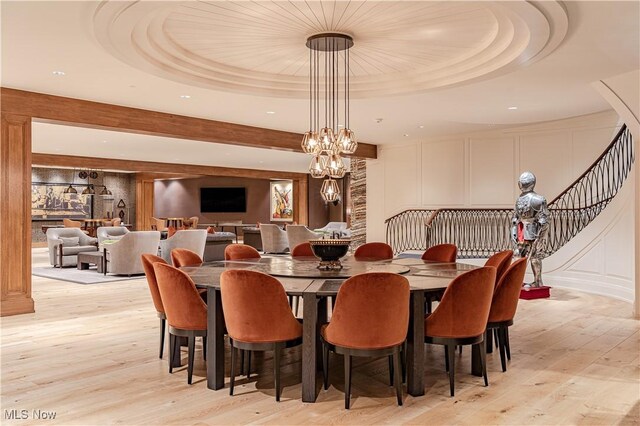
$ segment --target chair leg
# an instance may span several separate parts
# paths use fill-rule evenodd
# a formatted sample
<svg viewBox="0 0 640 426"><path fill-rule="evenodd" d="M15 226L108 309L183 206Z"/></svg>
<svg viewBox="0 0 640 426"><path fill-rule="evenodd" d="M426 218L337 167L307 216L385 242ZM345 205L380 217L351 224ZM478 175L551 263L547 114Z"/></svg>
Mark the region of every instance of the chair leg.
<svg viewBox="0 0 640 426"><path fill-rule="evenodd" d="M448 359L449 369L450 393L453 398L454 394L454 390L455 368L455 345L446 345L447 351L446 349Z"/></svg>
<svg viewBox="0 0 640 426"><path fill-rule="evenodd" d="M445 371L448 372L449 372L450 368L449 359L449 355L448 346L446 345L444 346L445 356Z"/></svg>
<svg viewBox="0 0 640 426"><path fill-rule="evenodd" d="M233 345L233 344L230 338L231 365L230 368L230 396L233 396L235 380L235 366L236 350Z"/></svg>
<svg viewBox="0 0 640 426"><path fill-rule="evenodd" d="M240 374L244 374L245 370L245 350L243 350L239 349L240 355Z"/></svg>
<svg viewBox="0 0 640 426"><path fill-rule="evenodd" d="M159 354L159 358L162 359L163 355L164 341L166 332L165 331L166 320L162 317L160 320L160 341Z"/></svg>
<svg viewBox="0 0 640 426"><path fill-rule="evenodd" d="M505 325L504 332L505 342L505 346L507 358L509 360L511 359L510 346L509 334L507 325L506 327Z"/></svg>
<svg viewBox="0 0 640 426"><path fill-rule="evenodd" d="M499 342L499 329L495 328L493 329L494 341L495 346L497 349Z"/></svg>
<svg viewBox="0 0 640 426"><path fill-rule="evenodd" d="M169 333L169 350L170 354L169 363L169 372L171 375L173 371L174 351L175 353L176 338L173 334Z"/></svg>
<svg viewBox="0 0 640 426"><path fill-rule="evenodd" d="M425 301L425 309L426 313L431 314L432 312L432 300L431 298L427 298Z"/></svg>
<svg viewBox="0 0 640 426"><path fill-rule="evenodd" d="M492 353L493 351L493 330L488 328L485 332L486 349L486 353Z"/></svg>
<svg viewBox="0 0 640 426"><path fill-rule="evenodd" d="M345 409L349 409L350 407L351 380L351 366L352 364L351 355L346 355L345 353L344 358L345 384Z"/></svg>
<svg viewBox="0 0 640 426"><path fill-rule="evenodd" d="M394 360L393 355L389 355L388 357L388 361L389 371L390 382L389 386L394 386Z"/></svg>
<svg viewBox="0 0 640 426"><path fill-rule="evenodd" d="M329 350L327 345L323 343L322 345L323 355L323 384L324 390L328 390L329 384L329 370L328 372L329 366L328 367L329 359Z"/></svg>
<svg viewBox="0 0 640 426"><path fill-rule="evenodd" d="M250 378L251 370L251 363L252 351L248 351L247 358L247 369L246 376L248 380Z"/></svg>
<svg viewBox="0 0 640 426"><path fill-rule="evenodd" d="M462 355L463 346L461 345L458 346L459 354Z"/></svg>
<svg viewBox="0 0 640 426"><path fill-rule="evenodd" d="M203 353L203 357L204 361L206 361L207 355L207 336L202 336Z"/></svg>
<svg viewBox="0 0 640 426"><path fill-rule="evenodd" d="M402 345L400 350L401 354L400 361L401 359L402 378L404 384L406 381L407 374L406 363L407 345L407 341L405 340Z"/></svg>
<svg viewBox="0 0 640 426"><path fill-rule="evenodd" d="M194 365L195 349L195 336L191 336L189 337L188 338L188 384L191 385L192 383L193 369Z"/></svg>
<svg viewBox="0 0 640 426"><path fill-rule="evenodd" d="M498 340L500 355L502 371L506 373L506 358L504 329L499 327L498 332L498 336L499 340Z"/></svg>
<svg viewBox="0 0 640 426"><path fill-rule="evenodd" d="M397 401L399 406L403 405L402 397L403 399L402 390L402 382L400 377L401 371L400 351L400 347L396 347L393 354L395 375L395 382Z"/></svg>
<svg viewBox="0 0 640 426"><path fill-rule="evenodd" d="M283 344L281 343L274 343L274 369L275 385L276 401L279 402L281 393L280 390L280 363L281 351Z"/></svg>
<svg viewBox="0 0 640 426"><path fill-rule="evenodd" d="M488 386L488 379L486 361L486 347L482 341L479 345L480 361L482 366L482 370L485 386Z"/></svg>

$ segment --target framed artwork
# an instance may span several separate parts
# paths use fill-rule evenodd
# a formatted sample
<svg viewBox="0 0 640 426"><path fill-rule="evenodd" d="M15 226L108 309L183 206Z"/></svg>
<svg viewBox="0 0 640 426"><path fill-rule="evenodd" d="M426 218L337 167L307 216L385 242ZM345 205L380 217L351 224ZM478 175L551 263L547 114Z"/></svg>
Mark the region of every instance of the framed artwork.
<svg viewBox="0 0 640 426"><path fill-rule="evenodd" d="M91 196L80 194L86 185L74 185L78 192L77 194L64 194L64 190L68 188L69 184L59 183L45 183L33 182L32 187L31 207L32 213L32 220L57 220L67 218L88 218L92 217L93 204Z"/></svg>
<svg viewBox="0 0 640 426"><path fill-rule="evenodd" d="M293 221L293 182L290 180L284 180L280 181L271 181L270 186L270 221L278 221L289 222Z"/></svg>

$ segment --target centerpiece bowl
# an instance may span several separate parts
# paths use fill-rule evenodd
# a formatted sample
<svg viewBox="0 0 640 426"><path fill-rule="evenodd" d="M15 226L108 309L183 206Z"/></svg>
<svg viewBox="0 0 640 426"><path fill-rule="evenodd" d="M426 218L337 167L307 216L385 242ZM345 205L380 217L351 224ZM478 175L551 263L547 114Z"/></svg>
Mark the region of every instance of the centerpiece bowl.
<svg viewBox="0 0 640 426"><path fill-rule="evenodd" d="M309 241L313 252L315 256L321 259L317 269L324 270L341 270L343 267L339 259L343 257L347 254L351 241L350 239L314 239Z"/></svg>

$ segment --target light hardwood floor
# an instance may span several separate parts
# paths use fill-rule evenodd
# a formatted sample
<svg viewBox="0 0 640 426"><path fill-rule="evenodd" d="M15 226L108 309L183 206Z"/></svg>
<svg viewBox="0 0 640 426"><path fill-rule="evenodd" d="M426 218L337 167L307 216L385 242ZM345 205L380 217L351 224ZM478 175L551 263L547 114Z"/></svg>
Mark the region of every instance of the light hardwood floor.
<svg viewBox="0 0 640 426"><path fill-rule="evenodd" d="M1 318L2 424L43 424L32 418L33 410L54 411L57 417L50 424L239 424L244 423L299 424L640 424L640 322L630 318L631 305L607 298L554 288L551 300L522 301L511 333L512 360L506 373L501 373L498 353L488 356L490 387L484 388L481 379L470 375L470 351L467 347L457 361L456 397L449 397L442 347L426 347L426 395L416 398L405 395L403 408L396 405L393 388L388 385L387 359L356 359L353 377L352 410L343 409L342 359L333 355L330 390L321 392L315 405L300 402L300 352L294 349L284 358L282 403L274 402L272 355L256 356L254 375L249 382L240 376L234 397L228 396L228 389L213 391L206 389L204 365L198 344L194 385L188 386L184 368L169 374L166 359L157 358L158 323L144 279L96 285L78 285L33 276L33 296L36 302L36 314ZM6 420L7 410L28 410L29 420ZM46 262L44 249L34 249L34 263Z"/></svg>

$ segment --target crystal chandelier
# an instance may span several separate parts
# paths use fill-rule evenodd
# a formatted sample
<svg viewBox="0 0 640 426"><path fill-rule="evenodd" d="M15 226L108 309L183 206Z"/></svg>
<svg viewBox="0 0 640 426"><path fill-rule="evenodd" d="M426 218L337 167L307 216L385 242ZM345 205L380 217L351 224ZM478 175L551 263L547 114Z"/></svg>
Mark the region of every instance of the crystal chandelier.
<svg viewBox="0 0 640 426"><path fill-rule="evenodd" d="M323 33L308 37L306 45L309 49L310 70L309 75L309 130L303 134L302 148L305 153L313 155L309 168L312 178L325 178L321 190L321 195L326 202L334 202L340 199L339 187L335 180L345 176L346 171L341 154L354 154L357 148L355 133L349 129L349 85L350 81L349 70L349 49L354 45L352 37L338 33Z"/></svg>

